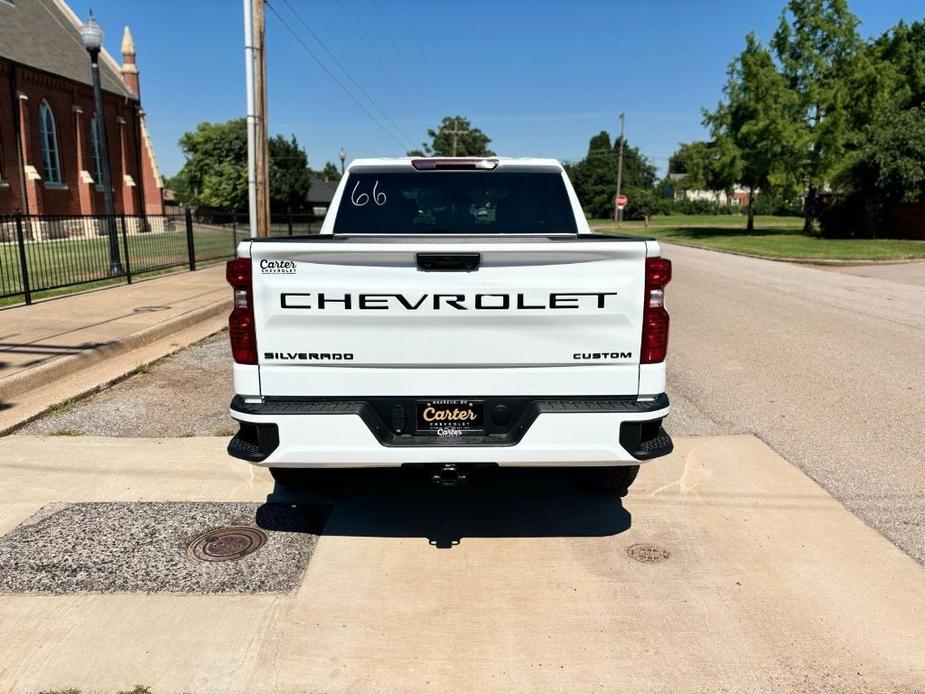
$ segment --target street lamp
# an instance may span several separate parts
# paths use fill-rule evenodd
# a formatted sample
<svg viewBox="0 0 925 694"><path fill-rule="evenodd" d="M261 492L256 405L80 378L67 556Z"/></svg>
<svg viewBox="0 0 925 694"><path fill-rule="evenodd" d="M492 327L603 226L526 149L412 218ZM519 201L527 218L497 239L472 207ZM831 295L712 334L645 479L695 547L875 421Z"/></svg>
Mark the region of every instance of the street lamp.
<svg viewBox="0 0 925 694"><path fill-rule="evenodd" d="M342 146L339 151L339 156L341 164L341 172L343 177L344 172L344 168L346 156L346 152Z"/></svg>
<svg viewBox="0 0 925 694"><path fill-rule="evenodd" d="M99 65L98 60L103 40L103 29L94 21L91 10L87 22L80 26L80 33L83 44L89 54L91 63L91 72L95 99L96 119L96 137L99 149L101 176L106 210L110 257L110 275L115 276L123 274L123 270L120 257L115 218L107 140L106 135Z"/></svg>

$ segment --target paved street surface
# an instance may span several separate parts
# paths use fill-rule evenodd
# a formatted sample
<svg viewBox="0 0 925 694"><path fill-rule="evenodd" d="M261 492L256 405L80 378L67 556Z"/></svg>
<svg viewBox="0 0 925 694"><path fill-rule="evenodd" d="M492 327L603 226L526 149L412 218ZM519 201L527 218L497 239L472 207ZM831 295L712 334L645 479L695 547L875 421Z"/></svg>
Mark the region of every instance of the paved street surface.
<svg viewBox="0 0 925 694"><path fill-rule="evenodd" d="M917 692L925 688L925 571L758 439L748 436L678 438L674 455L645 466L628 498L590 492L558 472L512 471L455 490L432 487L395 472L328 484L310 493L274 492L268 474L223 455L224 439L117 439L13 436L0 440L0 533L7 533L51 502L133 502L326 502L334 505L298 589L288 593L201 595L160 591L150 574L155 593L0 593L0 692L74 688L112 692L141 682L156 692L429 691L492 692ZM86 528L60 527L54 543L22 548L34 565L61 561L71 535L87 537ZM139 538L149 515L119 512L112 528L98 528L102 553L116 532ZM185 504L161 504L161 522L179 529L191 514ZM160 570L169 575L187 559L179 542ZM655 546L644 557L666 557L661 563L640 563L628 551L641 543ZM251 559L275 562L265 546ZM253 565L239 574L243 592ZM239 521L240 503L228 512Z"/></svg>
<svg viewBox="0 0 925 694"><path fill-rule="evenodd" d="M673 260L674 278L666 294L672 321L669 378L673 409L668 428L671 433L753 433L824 486L847 507L918 560L925 563L925 288L925 263L881 267L877 272L893 274L890 280L667 245L664 253Z"/></svg>
<svg viewBox="0 0 925 694"><path fill-rule="evenodd" d="M925 288L925 263L919 261L907 263L881 263L870 265L827 266L823 269L862 277L877 278L897 283L917 285Z"/></svg>

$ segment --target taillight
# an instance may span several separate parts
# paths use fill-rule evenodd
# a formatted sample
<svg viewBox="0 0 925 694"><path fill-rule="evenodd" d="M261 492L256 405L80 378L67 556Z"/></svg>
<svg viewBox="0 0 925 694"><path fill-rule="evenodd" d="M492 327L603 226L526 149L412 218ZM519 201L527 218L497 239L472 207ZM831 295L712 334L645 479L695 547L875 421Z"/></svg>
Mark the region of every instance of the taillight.
<svg viewBox="0 0 925 694"><path fill-rule="evenodd" d="M669 329L669 316L664 306L664 290L671 278L671 261L660 257L646 258L646 270L641 353L640 360L642 364L660 363L666 359Z"/></svg>
<svg viewBox="0 0 925 694"><path fill-rule="evenodd" d="M227 262L226 268L226 278L234 291L234 307L229 318L229 335L234 361L240 364L257 364L257 349L253 308L252 281L251 260L246 258L238 258Z"/></svg>

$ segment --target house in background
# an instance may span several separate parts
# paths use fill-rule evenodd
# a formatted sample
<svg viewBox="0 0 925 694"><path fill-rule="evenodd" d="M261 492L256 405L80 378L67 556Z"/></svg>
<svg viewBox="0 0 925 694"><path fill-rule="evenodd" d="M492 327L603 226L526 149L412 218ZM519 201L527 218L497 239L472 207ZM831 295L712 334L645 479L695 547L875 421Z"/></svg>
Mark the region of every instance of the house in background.
<svg viewBox="0 0 925 694"><path fill-rule="evenodd" d="M688 173L670 173L668 177L673 191L673 199L677 200L700 201L707 201L718 205L747 206L748 202L748 189L738 184L734 185L731 191L717 190L691 189L684 187L684 181L688 177ZM756 197L759 191L755 189Z"/></svg>
<svg viewBox="0 0 925 694"><path fill-rule="evenodd" d="M90 61L79 34L80 20L62 0L0 0L0 214L20 213L66 215L104 214L105 210L103 194ZM130 31L125 27L121 48L123 62L121 66L103 49L100 58L103 107L116 214L163 214L163 179L159 173L140 102L139 72L135 64L135 46Z"/></svg>
<svg viewBox="0 0 925 694"><path fill-rule="evenodd" d="M318 217L324 217L329 209L335 192L340 180L331 180L326 178L316 177L312 177L309 191L307 194L307 205L312 214Z"/></svg>

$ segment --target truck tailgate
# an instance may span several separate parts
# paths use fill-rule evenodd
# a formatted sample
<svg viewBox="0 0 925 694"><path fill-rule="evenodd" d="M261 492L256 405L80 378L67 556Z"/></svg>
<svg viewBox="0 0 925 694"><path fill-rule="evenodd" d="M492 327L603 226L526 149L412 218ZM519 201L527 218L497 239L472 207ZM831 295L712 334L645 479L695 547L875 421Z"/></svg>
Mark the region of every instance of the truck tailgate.
<svg viewBox="0 0 925 694"><path fill-rule="evenodd" d="M518 392L529 392L530 373L556 374L544 383L558 383L559 394L637 394L646 248L644 240L579 238L437 239L430 238L267 240L245 244L252 259L254 304L262 396L372 395L378 380L395 394L437 395L473 395L503 392L505 378L519 378ZM478 268L470 271L422 270L418 254L438 260L459 254L478 259ZM416 384L422 369L441 373L454 392L428 392Z"/></svg>

